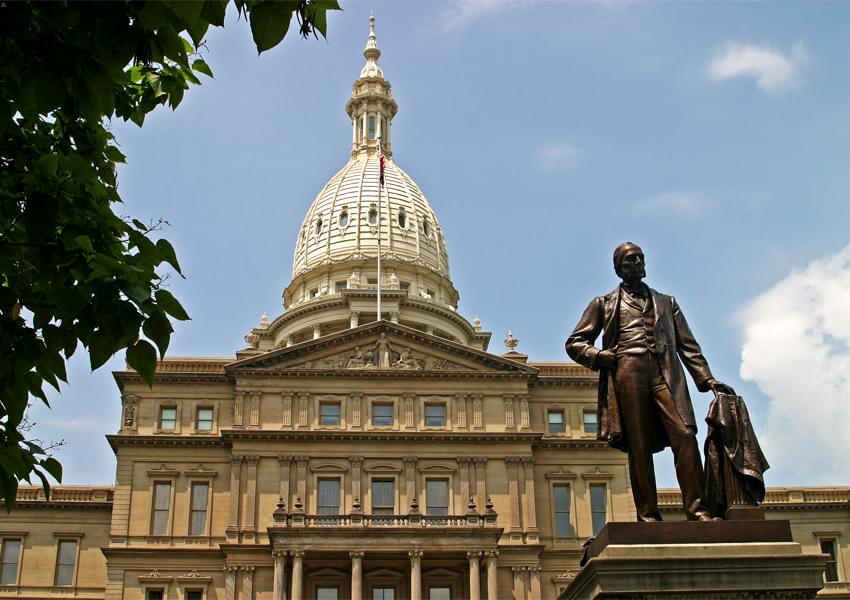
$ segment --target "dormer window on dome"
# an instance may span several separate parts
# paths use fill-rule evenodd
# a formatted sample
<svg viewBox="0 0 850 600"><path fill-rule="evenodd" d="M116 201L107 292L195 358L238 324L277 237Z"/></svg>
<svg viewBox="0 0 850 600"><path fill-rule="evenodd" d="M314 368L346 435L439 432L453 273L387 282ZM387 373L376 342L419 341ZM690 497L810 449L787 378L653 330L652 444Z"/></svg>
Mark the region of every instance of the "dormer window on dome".
<svg viewBox="0 0 850 600"><path fill-rule="evenodd" d="M323 222L321 217L320 217L316 220L315 227L315 235L320 235L322 230Z"/></svg>
<svg viewBox="0 0 850 600"><path fill-rule="evenodd" d="M398 223L400 228L405 229L407 228L407 217L405 212L404 209L400 209L399 213L398 214Z"/></svg>
<svg viewBox="0 0 850 600"><path fill-rule="evenodd" d="M343 207L341 212L339 216L339 220L338 222L340 228L346 228L349 222L349 215L347 207Z"/></svg>
<svg viewBox="0 0 850 600"><path fill-rule="evenodd" d="M430 237L430 226L429 221L427 217L423 217L422 222L422 231L424 236L426 237Z"/></svg>
<svg viewBox="0 0 850 600"><path fill-rule="evenodd" d="M378 216L377 209L374 205L368 210L368 223L371 225L377 225L377 220Z"/></svg>

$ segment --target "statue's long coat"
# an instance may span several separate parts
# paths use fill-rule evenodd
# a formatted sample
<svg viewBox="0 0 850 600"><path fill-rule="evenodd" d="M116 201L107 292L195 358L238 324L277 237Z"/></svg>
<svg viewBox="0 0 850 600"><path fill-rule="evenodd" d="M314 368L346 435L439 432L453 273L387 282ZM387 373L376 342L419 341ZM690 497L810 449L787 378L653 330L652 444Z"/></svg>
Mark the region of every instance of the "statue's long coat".
<svg viewBox="0 0 850 600"><path fill-rule="evenodd" d="M593 345L599 333L603 331L602 350L616 350L619 336L619 311L621 290L619 286L611 292L591 301L566 343L566 351L573 360L589 368L600 371L598 391L598 439L606 441L610 446L628 452L628 443L622 425L613 377L614 371L597 365L597 356L600 350ZM661 372L671 392L677 410L684 424L696 434L697 427L682 364L686 366L701 393L709 390L708 381L712 376L708 365L674 297L650 289L655 314L654 333L661 366ZM660 420L656 417L647 426L652 428L653 451L658 452L670 445Z"/></svg>

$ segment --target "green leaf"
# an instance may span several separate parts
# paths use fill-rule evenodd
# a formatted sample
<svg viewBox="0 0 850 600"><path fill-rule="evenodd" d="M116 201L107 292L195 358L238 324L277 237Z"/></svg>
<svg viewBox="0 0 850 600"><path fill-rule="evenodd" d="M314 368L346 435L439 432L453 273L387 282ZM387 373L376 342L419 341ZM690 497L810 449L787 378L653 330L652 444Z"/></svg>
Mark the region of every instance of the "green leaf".
<svg viewBox="0 0 850 600"><path fill-rule="evenodd" d="M157 357L155 348L148 342L144 340L139 340L127 349L126 355L126 359L129 366L136 370L148 384L152 384L156 367Z"/></svg>
<svg viewBox="0 0 850 600"><path fill-rule="evenodd" d="M168 3L173 12L182 20L183 24L187 27L191 24L195 23L200 17L204 2L199 0L177 0Z"/></svg>
<svg viewBox="0 0 850 600"><path fill-rule="evenodd" d="M94 253L94 248L92 244L91 239L86 235L81 235L74 238L74 240L79 247L85 251L90 253Z"/></svg>
<svg viewBox="0 0 850 600"><path fill-rule="evenodd" d="M155 297L157 302L163 310L175 319L183 321L190 320L189 316L175 297L171 293L163 289L155 291Z"/></svg>
<svg viewBox="0 0 850 600"><path fill-rule="evenodd" d="M154 311L144 323L143 327L143 331L146 336L154 342L159 350L160 357L164 356L169 344L171 334L173 333L173 329L169 321L164 312L160 311Z"/></svg>
<svg viewBox="0 0 850 600"><path fill-rule="evenodd" d="M225 16L228 0L206 0L203 5L201 13L202 18L214 26L219 27L224 25Z"/></svg>
<svg viewBox="0 0 850 600"><path fill-rule="evenodd" d="M192 64L192 68L193 70L204 74L213 79L213 74L210 68L206 62L202 59L196 59Z"/></svg>
<svg viewBox="0 0 850 600"><path fill-rule="evenodd" d="M182 273L173 247L167 239L159 239L156 243L156 248L163 260L167 261L178 273Z"/></svg>
<svg viewBox="0 0 850 600"><path fill-rule="evenodd" d="M275 0L267 0L267 1L255 4L250 8L249 19L254 41L259 54L274 47L283 39L287 32L292 16L293 11L297 7L297 3L290 0L279 1Z"/></svg>
<svg viewBox="0 0 850 600"><path fill-rule="evenodd" d="M126 156L118 150L115 146L109 145L104 150L106 157L113 162L118 163L126 163Z"/></svg>
<svg viewBox="0 0 850 600"><path fill-rule="evenodd" d="M48 176L54 176L56 175L59 162L59 157L55 154L46 154L38 159L36 166L39 171Z"/></svg>
<svg viewBox="0 0 850 600"><path fill-rule="evenodd" d="M61 483L63 473L63 469L61 463L53 457L49 457L40 462L40 466L57 481Z"/></svg>

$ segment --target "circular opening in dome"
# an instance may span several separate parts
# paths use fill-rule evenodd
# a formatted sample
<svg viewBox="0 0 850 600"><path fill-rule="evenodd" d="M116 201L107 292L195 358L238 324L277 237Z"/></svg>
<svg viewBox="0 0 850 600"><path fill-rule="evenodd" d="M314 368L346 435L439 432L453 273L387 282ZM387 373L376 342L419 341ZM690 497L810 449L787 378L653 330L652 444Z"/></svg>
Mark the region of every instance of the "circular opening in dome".
<svg viewBox="0 0 850 600"><path fill-rule="evenodd" d="M321 233L322 229L323 222L321 217L319 217L316 222L315 229L315 234L318 235Z"/></svg>
<svg viewBox="0 0 850 600"><path fill-rule="evenodd" d="M347 209L343 209L339 217L339 227L344 228L348 225L349 221L349 215Z"/></svg>
<svg viewBox="0 0 850 600"><path fill-rule="evenodd" d="M405 229L407 226L407 217L405 212L403 209L399 212L398 217L398 223L400 228Z"/></svg>

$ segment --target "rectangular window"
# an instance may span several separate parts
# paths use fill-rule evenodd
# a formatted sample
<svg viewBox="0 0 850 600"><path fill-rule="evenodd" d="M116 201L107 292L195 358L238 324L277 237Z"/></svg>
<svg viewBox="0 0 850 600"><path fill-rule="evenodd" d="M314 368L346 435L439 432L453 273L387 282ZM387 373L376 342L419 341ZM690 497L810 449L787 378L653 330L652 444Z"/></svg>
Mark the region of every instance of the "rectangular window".
<svg viewBox="0 0 850 600"><path fill-rule="evenodd" d="M197 408L196 431L208 432L213 430L213 409L208 407L201 407Z"/></svg>
<svg viewBox="0 0 850 600"><path fill-rule="evenodd" d="M376 139L376 117L373 115L368 115L368 139L372 140Z"/></svg>
<svg viewBox="0 0 850 600"><path fill-rule="evenodd" d="M555 537L570 537L573 535L570 520L570 486L567 484L557 484L553 486L554 513L555 519Z"/></svg>
<svg viewBox="0 0 850 600"><path fill-rule="evenodd" d="M203 590L187 590L184 596L185 600L203 600Z"/></svg>
<svg viewBox="0 0 850 600"><path fill-rule="evenodd" d="M335 293L340 294L338 293L342 293L343 290L347 289L347 281L343 280L344 281L336 281L335 284Z"/></svg>
<svg viewBox="0 0 850 600"><path fill-rule="evenodd" d="M372 424L375 426L389 426L393 425L393 405L389 404L374 404L372 407Z"/></svg>
<svg viewBox="0 0 850 600"><path fill-rule="evenodd" d="M562 410L548 410L548 431L551 433L561 433L565 432L564 413Z"/></svg>
<svg viewBox="0 0 850 600"><path fill-rule="evenodd" d="M74 539L70 540L58 540L57 559L55 577L55 586L72 586L74 582L74 578L77 554L77 540Z"/></svg>
<svg viewBox="0 0 850 600"><path fill-rule="evenodd" d="M193 482L191 485L191 504L189 530L189 535L196 536L204 535L206 532L209 486L209 482Z"/></svg>
<svg viewBox="0 0 850 600"><path fill-rule="evenodd" d="M448 480L444 479L428 479L426 482L426 497L427 501L426 514L434 516L444 516L449 514L449 509Z"/></svg>
<svg viewBox="0 0 850 600"><path fill-rule="evenodd" d="M394 498L395 500L394 486L395 482L391 479L376 479L372 481L371 493L372 491L372 515L394 515Z"/></svg>
<svg viewBox="0 0 850 600"><path fill-rule="evenodd" d="M410 287L410 283L405 281L400 281L399 285L399 289L401 290L408 291Z"/></svg>
<svg viewBox="0 0 850 600"><path fill-rule="evenodd" d="M425 404L425 426L435 427L446 426L446 408L445 404Z"/></svg>
<svg viewBox="0 0 850 600"><path fill-rule="evenodd" d="M367 284L370 285L377 285L378 281L377 278L367 278Z"/></svg>
<svg viewBox="0 0 850 600"><path fill-rule="evenodd" d="M340 514L340 479L318 479L318 501L317 512L321 515L336 515Z"/></svg>
<svg viewBox="0 0 850 600"><path fill-rule="evenodd" d="M836 552L835 539L820 539L820 549L822 554L828 555L824 576L825 582L833 582L838 581L838 573Z"/></svg>
<svg viewBox="0 0 850 600"><path fill-rule="evenodd" d="M395 588L389 587L374 587L372 591L372 600L395 600Z"/></svg>
<svg viewBox="0 0 850 600"><path fill-rule="evenodd" d="M606 502L606 484L590 484L590 490L591 510L593 534L597 535L606 522L607 515Z"/></svg>
<svg viewBox="0 0 850 600"><path fill-rule="evenodd" d="M330 426L340 426L340 403L321 403L320 406L319 425Z"/></svg>
<svg viewBox="0 0 850 600"><path fill-rule="evenodd" d="M176 407L161 407L160 410L159 429L164 430L172 430L176 429L177 419L177 411Z"/></svg>
<svg viewBox="0 0 850 600"><path fill-rule="evenodd" d="M339 600L339 591L337 587L317 587L317 600Z"/></svg>
<svg viewBox="0 0 850 600"><path fill-rule="evenodd" d="M449 587L429 587L429 600L451 600L451 591Z"/></svg>
<svg viewBox="0 0 850 600"><path fill-rule="evenodd" d="M13 538L4 538L0 544L0 584L9 585L13 585L17 583L18 566L20 558L21 544L21 539Z"/></svg>
<svg viewBox="0 0 850 600"><path fill-rule="evenodd" d="M146 595L146 600L164 600L164 590L160 589L154 590L147 590Z"/></svg>
<svg viewBox="0 0 850 600"><path fill-rule="evenodd" d="M585 432L590 433L598 433L598 428L597 413L593 411L584 411L583 414L583 427Z"/></svg>
<svg viewBox="0 0 850 600"><path fill-rule="evenodd" d="M314 289L310 291L310 298L315 298L319 296L319 290L318 288L314 288Z"/></svg>
<svg viewBox="0 0 850 600"><path fill-rule="evenodd" d="M153 493L153 505L151 527L151 535L168 535L169 514L171 494L171 482L155 482Z"/></svg>

